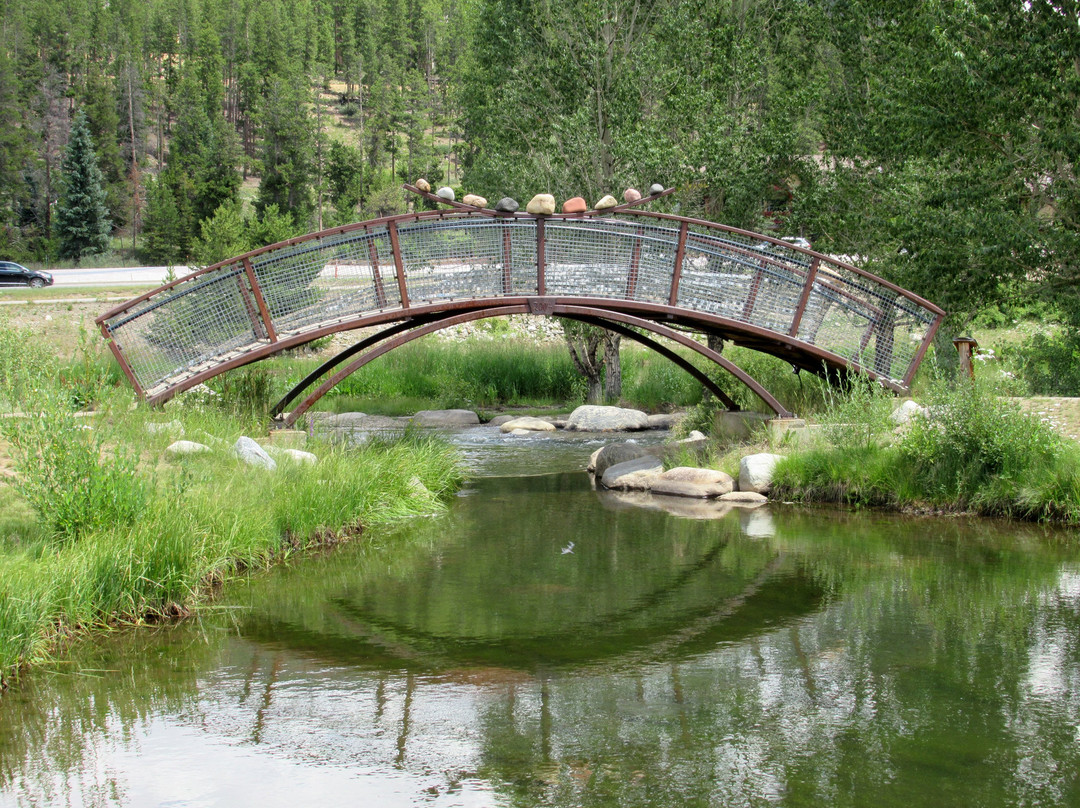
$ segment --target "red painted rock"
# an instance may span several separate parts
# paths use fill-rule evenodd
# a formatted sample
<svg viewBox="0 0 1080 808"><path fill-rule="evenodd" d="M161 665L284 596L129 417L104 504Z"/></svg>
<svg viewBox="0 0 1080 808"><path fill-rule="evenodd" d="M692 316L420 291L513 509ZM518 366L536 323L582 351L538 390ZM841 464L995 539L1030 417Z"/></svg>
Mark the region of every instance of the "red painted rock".
<svg viewBox="0 0 1080 808"><path fill-rule="evenodd" d="M641 199L641 193L635 189L629 188L624 191L623 197L626 203L636 202Z"/></svg>
<svg viewBox="0 0 1080 808"><path fill-rule="evenodd" d="M578 196L569 199L564 202L562 206L563 213L576 213L583 212L588 208L585 199Z"/></svg>

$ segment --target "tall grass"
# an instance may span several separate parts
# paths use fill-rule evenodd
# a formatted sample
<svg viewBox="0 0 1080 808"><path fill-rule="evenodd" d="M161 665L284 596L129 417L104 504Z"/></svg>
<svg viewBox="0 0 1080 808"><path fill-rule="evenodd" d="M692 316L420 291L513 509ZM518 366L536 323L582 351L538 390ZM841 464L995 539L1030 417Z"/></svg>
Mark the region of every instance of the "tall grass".
<svg viewBox="0 0 1080 808"><path fill-rule="evenodd" d="M100 409L95 418L76 418L75 400L53 365L45 358L32 383L19 375L18 368L39 368L32 347L0 328L1 370L16 379L14 405L28 416L0 421L18 477L0 490L4 516L0 521L0 684L18 668L49 653L71 634L116 621L140 621L188 611L216 582L312 546L349 538L388 520L440 511L461 478L456 452L443 442L410 433L400 440L354 448L308 443L320 459L314 466L281 459L275 472L253 469L234 458L228 448L253 422L219 407L175 406L168 414L130 407L130 397L95 393ZM164 452L180 430L188 437L218 448L210 453L175 459ZM168 428L151 431L152 422Z"/></svg>
<svg viewBox="0 0 1080 808"><path fill-rule="evenodd" d="M778 466L774 482L779 496L806 501L830 501L858 505L957 510L993 515L1080 524L1080 447L1060 437L1045 421L1022 412L1013 402L995 395L986 385L960 381L952 385L939 382L927 391L928 412L897 433L880 423L869 440L854 440L842 430L823 430L821 444L794 454ZM840 411L850 406L850 401L840 403Z"/></svg>

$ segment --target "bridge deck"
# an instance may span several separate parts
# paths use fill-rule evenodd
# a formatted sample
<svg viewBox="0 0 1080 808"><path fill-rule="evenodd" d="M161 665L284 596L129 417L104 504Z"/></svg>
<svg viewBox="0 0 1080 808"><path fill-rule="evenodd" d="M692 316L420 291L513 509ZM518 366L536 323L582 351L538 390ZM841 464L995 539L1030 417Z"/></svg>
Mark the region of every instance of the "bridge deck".
<svg viewBox="0 0 1080 808"><path fill-rule="evenodd" d="M848 264L771 238L707 222L642 211L622 210L608 216L500 214L490 211L453 209L418 213L359 223L283 242L203 269L127 302L97 320L137 392L154 404L223 371L337 331L427 316L450 310L470 311L524 303L543 314L557 304L584 306L713 333L740 344L778 355L796 366L819 372L826 368L863 371L896 390L906 390L945 312L913 294Z"/></svg>

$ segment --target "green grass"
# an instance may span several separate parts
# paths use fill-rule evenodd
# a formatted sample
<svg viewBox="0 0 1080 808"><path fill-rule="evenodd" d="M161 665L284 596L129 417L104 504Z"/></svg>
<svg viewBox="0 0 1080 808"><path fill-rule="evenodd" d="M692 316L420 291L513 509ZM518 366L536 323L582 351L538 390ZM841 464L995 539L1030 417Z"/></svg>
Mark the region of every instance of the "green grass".
<svg viewBox="0 0 1080 808"><path fill-rule="evenodd" d="M894 435L892 422L872 415L846 428L823 428L818 444L794 453L778 466L774 480L774 494L787 500L834 502L858 506L963 511L985 515L1080 524L1080 446L1059 436L1045 420L1023 413L1013 401L996 396L989 385L961 382L948 385L941 383L927 392L930 416L914 419L908 428ZM851 415L853 411L843 402L838 409Z"/></svg>
<svg viewBox="0 0 1080 808"><path fill-rule="evenodd" d="M314 466L282 458L273 473L241 464L228 450L241 433L258 434L265 429L265 414L243 402L252 385L242 385L226 406L175 405L166 413L132 406L130 391L115 386L93 358L61 368L11 329L0 328L0 371L11 406L35 417L2 419L0 425L18 476L0 484L0 685L21 667L55 652L71 636L119 621L136 622L187 612L223 580L306 549L357 536L363 530L396 519L437 512L461 480L456 451L443 442L409 432L394 442L377 442L354 448L311 442L306 446L320 457ZM164 451L178 435L148 427L169 422L182 429L185 437L215 447L214 452L178 459ZM94 418L75 418L84 386L98 409Z"/></svg>

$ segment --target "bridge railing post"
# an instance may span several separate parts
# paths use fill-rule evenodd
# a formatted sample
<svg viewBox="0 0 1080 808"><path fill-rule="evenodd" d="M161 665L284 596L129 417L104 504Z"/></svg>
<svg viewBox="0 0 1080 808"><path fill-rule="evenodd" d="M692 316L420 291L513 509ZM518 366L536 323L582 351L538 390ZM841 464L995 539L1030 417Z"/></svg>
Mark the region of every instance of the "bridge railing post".
<svg viewBox="0 0 1080 808"><path fill-rule="evenodd" d="M256 277L249 257L243 257L242 264L253 294L270 342L274 343L279 340L267 305Z"/></svg>
<svg viewBox="0 0 1080 808"><path fill-rule="evenodd" d="M674 262L671 287L669 299L669 305L673 306L677 305L679 287L684 259L689 226L688 222L683 221L680 226Z"/></svg>
<svg viewBox="0 0 1080 808"><path fill-rule="evenodd" d="M537 240L536 245L537 267L537 295L542 296L546 295L545 272L545 265L546 261L545 252L545 221L542 217L536 219L536 236Z"/></svg>
<svg viewBox="0 0 1080 808"><path fill-rule="evenodd" d="M820 261L820 258L814 258L811 263L806 275L804 286L789 331L789 336L796 337L798 336L801 321L807 306L816 278Z"/></svg>

